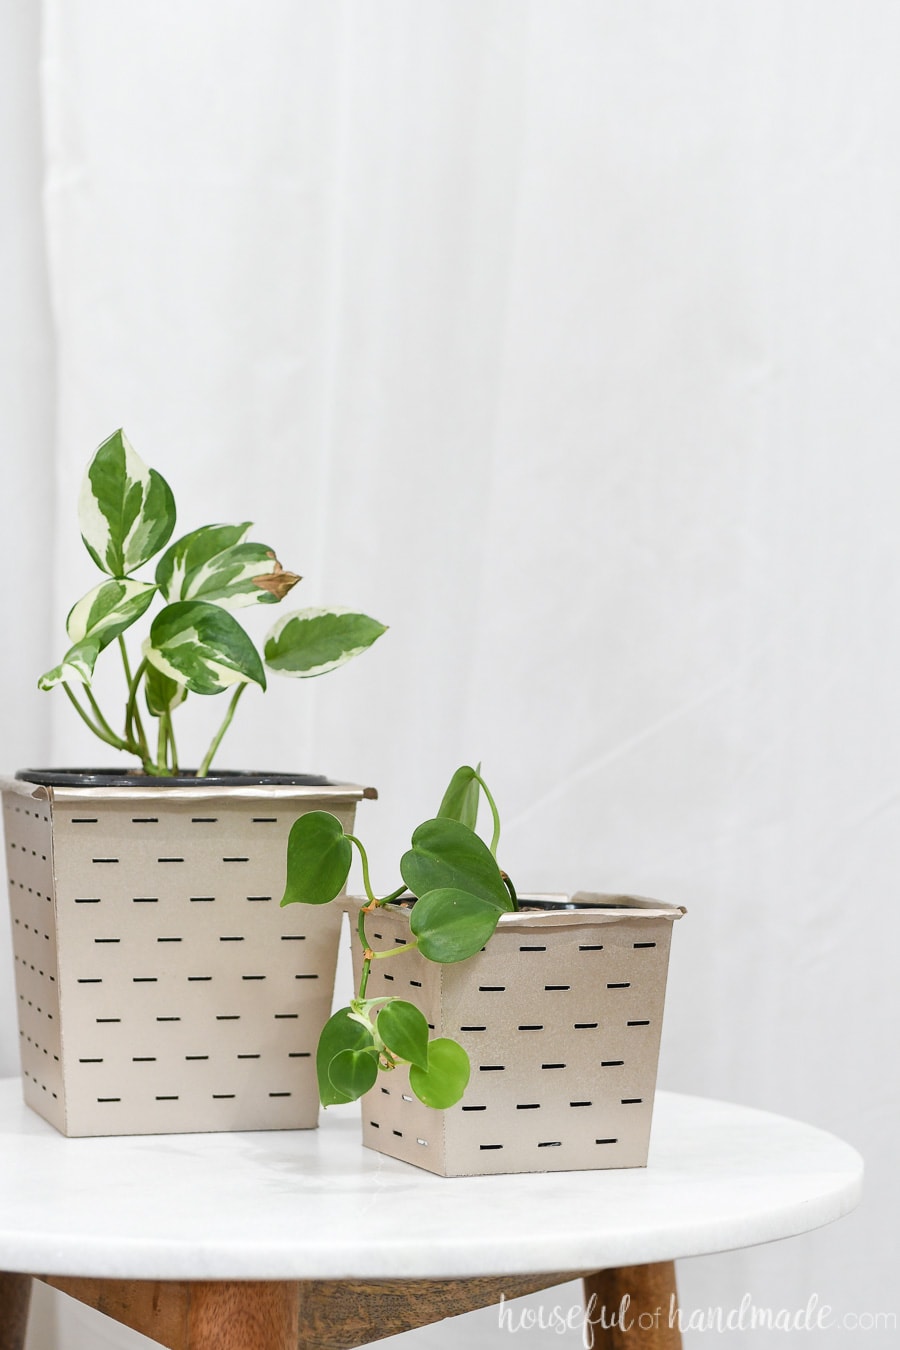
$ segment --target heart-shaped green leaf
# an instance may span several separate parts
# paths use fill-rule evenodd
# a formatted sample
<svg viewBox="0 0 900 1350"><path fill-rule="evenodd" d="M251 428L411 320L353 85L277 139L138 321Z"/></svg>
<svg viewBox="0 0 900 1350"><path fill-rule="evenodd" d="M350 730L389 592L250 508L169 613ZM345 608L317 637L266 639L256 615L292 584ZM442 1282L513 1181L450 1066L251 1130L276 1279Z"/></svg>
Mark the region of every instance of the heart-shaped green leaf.
<svg viewBox="0 0 900 1350"><path fill-rule="evenodd" d="M346 1052L357 1052L368 1048L377 1075L377 1062L374 1056L374 1042L371 1032L351 1015L351 1008L343 1008L332 1016L322 1030L317 1048L316 1065L320 1099L324 1107L356 1099L353 1093L349 1094L335 1085L329 1071L332 1064L337 1057Z"/></svg>
<svg viewBox="0 0 900 1350"><path fill-rule="evenodd" d="M346 884L352 860L352 847L339 820L329 812L315 811L300 816L292 826L288 840L286 888L281 902L282 906L293 903L324 904L336 898Z"/></svg>
<svg viewBox="0 0 900 1350"><path fill-rule="evenodd" d="M411 1003L395 998L385 1005L379 1013L376 1022L377 1030L387 1048L400 1060L406 1061L425 1069L428 1062L428 1023L420 1010Z"/></svg>
<svg viewBox="0 0 900 1350"><path fill-rule="evenodd" d="M100 568L115 577L125 577L148 560L165 545L174 528L176 516L172 492L161 475L147 466L133 450L122 431L118 430L100 445L88 467L79 496L79 518L83 540L92 558Z"/></svg>
<svg viewBox="0 0 900 1350"><path fill-rule="evenodd" d="M474 832L477 820L480 789L475 770L469 766L461 766L454 774L443 797L437 814L438 818L445 818L459 821Z"/></svg>
<svg viewBox="0 0 900 1350"><path fill-rule="evenodd" d="M328 1074L334 1091L341 1094L344 1101L357 1100L375 1084L378 1072L377 1051L367 1048L358 1050L343 1050L332 1059L328 1067Z"/></svg>
<svg viewBox="0 0 900 1350"><path fill-rule="evenodd" d="M213 525L202 527L186 535L170 546L158 563L156 581L168 602L197 599L231 609L262 603L277 603L299 581L299 577L284 570L271 549L263 544L245 541L250 522L237 525Z"/></svg>
<svg viewBox="0 0 900 1350"><path fill-rule="evenodd" d="M424 1104L435 1109L445 1109L456 1104L464 1094L470 1075L470 1063L466 1051L456 1042L448 1038L436 1038L429 1043L427 1068L423 1069L414 1064L409 1069L409 1079L412 1090Z"/></svg>
<svg viewBox="0 0 900 1350"><path fill-rule="evenodd" d="M165 675L198 694L215 694L240 682L253 681L265 689L265 673L258 652L246 632L231 615L216 605L198 601L181 601L167 606L154 618L149 638L143 647L144 656Z"/></svg>
<svg viewBox="0 0 900 1350"><path fill-rule="evenodd" d="M427 960L442 964L449 964L464 960L480 951L493 934L503 911L492 902L458 889L442 888L430 892L417 901L410 914L410 928L418 940L418 949Z"/></svg>
<svg viewBox="0 0 900 1350"><path fill-rule="evenodd" d="M409 889L420 898L433 889L451 888L465 891L490 902L504 910L512 909L512 903L497 863L490 850L480 837L458 820L437 818L420 824L412 836L412 849L403 855L400 868L403 879Z"/></svg>
<svg viewBox="0 0 900 1350"><path fill-rule="evenodd" d="M301 678L315 677L335 669L370 647L387 628L366 615L339 609L308 609L287 614L272 629L265 640L264 651L266 664L278 673Z"/></svg>

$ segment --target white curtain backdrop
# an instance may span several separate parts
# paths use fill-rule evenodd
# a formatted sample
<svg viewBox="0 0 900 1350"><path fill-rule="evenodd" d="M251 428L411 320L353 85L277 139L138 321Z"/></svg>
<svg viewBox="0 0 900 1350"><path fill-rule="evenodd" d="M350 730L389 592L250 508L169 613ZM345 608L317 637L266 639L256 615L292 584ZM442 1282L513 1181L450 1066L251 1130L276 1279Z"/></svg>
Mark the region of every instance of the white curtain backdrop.
<svg viewBox="0 0 900 1350"><path fill-rule="evenodd" d="M0 306L4 659L0 668L3 764L105 762L60 695L36 692L35 677L63 653L65 611L95 580L76 528L76 488L91 450L118 425L175 490L182 528L248 517L303 581L297 599L353 604L391 625L373 652L332 677L248 695L221 759L233 766L314 770L378 785L382 800L361 813L376 876L393 885L395 856L458 762L481 759L505 816L504 859L522 887L625 889L688 905L674 939L660 1085L792 1114L840 1134L866 1155L869 1187L861 1210L832 1228L771 1247L681 1264L683 1306L803 1308L814 1294L841 1314L900 1313L896 1292L897 976L900 390L899 6L770 0L253 0L9 0L0 10L3 302ZM60 1299L36 1307L32 1350L150 1344ZM5 1073L17 1069L10 961L3 952L0 1046ZM468 1318L470 1343L483 1350L504 1334L492 1310ZM462 1333L452 1324L410 1335L404 1346L450 1350ZM195 760L222 712L217 704L182 755ZM880 1330L830 1344L892 1347L897 1332ZM724 1339L757 1350L783 1340L760 1331Z"/></svg>

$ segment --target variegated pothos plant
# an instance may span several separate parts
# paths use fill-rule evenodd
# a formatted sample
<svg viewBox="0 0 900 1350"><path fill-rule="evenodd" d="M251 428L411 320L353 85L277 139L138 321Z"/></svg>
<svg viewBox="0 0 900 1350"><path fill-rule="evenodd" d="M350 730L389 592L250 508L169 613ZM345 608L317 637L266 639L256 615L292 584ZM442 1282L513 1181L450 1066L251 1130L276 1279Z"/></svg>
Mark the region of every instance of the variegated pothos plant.
<svg viewBox="0 0 900 1350"><path fill-rule="evenodd" d="M104 743L138 757L145 773L157 776L177 774L179 767L172 714L190 694L213 695L231 691L227 711L196 773L205 776L247 684L266 688L266 670L307 679L331 671L365 650L385 631L385 626L363 614L337 608L295 610L276 623L264 640L262 655L233 612L248 606L278 604L301 579L283 568L271 547L248 539L251 523L206 525L188 533L169 546L158 561L153 582L132 575L163 549L174 531L176 512L172 491L162 476L143 462L119 429L100 445L87 469L78 501L82 538L91 557L106 577L73 606L65 623L70 646L61 662L38 680L42 690L61 686L87 726ZM114 643L118 646L125 679L124 729L118 733L100 707L92 683L99 654ZM129 656L124 636L158 598L165 602L152 621L136 665ZM158 724L155 739L146 735L144 711Z"/></svg>

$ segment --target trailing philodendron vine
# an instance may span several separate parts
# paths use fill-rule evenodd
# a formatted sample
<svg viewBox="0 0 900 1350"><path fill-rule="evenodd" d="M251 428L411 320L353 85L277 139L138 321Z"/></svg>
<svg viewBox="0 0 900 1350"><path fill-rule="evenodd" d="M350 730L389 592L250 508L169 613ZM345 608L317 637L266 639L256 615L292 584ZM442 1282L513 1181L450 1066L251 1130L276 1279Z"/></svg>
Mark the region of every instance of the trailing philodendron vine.
<svg viewBox="0 0 900 1350"><path fill-rule="evenodd" d="M266 689L266 670L305 679L324 674L368 648L386 628L366 615L338 609L307 609L287 614L267 633L262 654L232 611L280 602L302 578L284 569L271 548L247 538L251 523L205 525L181 537L161 554L152 582L133 575L165 547L174 532L176 513L172 491L159 473L145 465L119 429L100 445L87 468L79 500L79 518L84 545L106 578L73 606L66 623L70 647L59 664L39 679L43 690L60 684L81 718L103 743L138 757L145 773L160 776L179 772L173 713L189 696L231 693L226 712L196 774L205 776L247 684ZM125 690L118 731L92 689L99 654L114 644L119 648ZM153 618L137 658L128 651L124 635L161 598L163 605Z"/></svg>
<svg viewBox="0 0 900 1350"><path fill-rule="evenodd" d="M469 1059L463 1047L450 1038L431 1038L424 1014L410 1002L392 997L366 998L371 964L416 948L425 959L442 964L459 962L479 952L491 937L503 913L518 909L514 886L495 860L501 826L496 805L479 771L465 765L455 772L436 816L417 827L399 868L403 884L380 899L372 891L367 853L359 838L345 833L339 819L327 812L311 812L294 823L288 842L286 891L281 903L327 904L338 896L346 884L355 847L359 852L367 901L358 912L357 933L364 952L359 987L350 1005L334 1014L323 1029L317 1052L318 1089L324 1106L356 1100L375 1084L378 1072L408 1063L411 1090L428 1106L443 1110L461 1099L469 1078ZM410 942L379 951L372 948L366 928L367 918L377 909L397 901L409 891L414 900L409 912ZM475 832L480 791L484 792L492 814L493 832L490 846Z"/></svg>

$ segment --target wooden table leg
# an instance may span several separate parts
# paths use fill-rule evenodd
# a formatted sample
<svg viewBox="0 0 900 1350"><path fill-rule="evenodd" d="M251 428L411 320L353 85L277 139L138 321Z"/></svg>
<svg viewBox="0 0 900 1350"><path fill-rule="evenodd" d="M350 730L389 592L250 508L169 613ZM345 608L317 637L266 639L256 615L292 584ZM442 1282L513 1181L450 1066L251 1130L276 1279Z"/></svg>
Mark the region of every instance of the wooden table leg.
<svg viewBox="0 0 900 1350"><path fill-rule="evenodd" d="M594 1344L603 1350L681 1350L682 1339L676 1316L678 1305L674 1261L653 1264L609 1269L584 1277L586 1314L594 1330Z"/></svg>
<svg viewBox="0 0 900 1350"><path fill-rule="evenodd" d="M259 1282L192 1283L185 1350L295 1350L299 1342L299 1289L297 1283Z"/></svg>
<svg viewBox="0 0 900 1350"><path fill-rule="evenodd" d="M31 1294L31 1277L27 1275L0 1273L0 1350L24 1350L28 1319L28 1313Z"/></svg>

